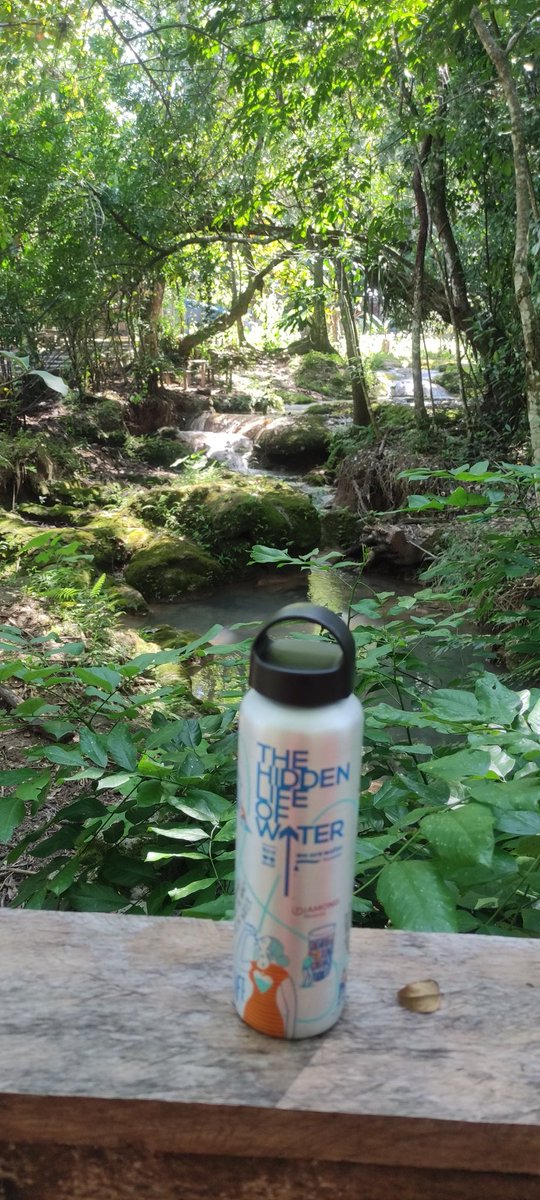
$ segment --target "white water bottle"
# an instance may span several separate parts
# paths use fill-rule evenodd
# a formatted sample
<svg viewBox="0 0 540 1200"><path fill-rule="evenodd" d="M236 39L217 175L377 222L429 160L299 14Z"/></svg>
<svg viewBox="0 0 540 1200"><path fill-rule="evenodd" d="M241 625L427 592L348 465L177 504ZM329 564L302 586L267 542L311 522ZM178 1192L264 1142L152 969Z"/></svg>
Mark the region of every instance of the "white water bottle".
<svg viewBox="0 0 540 1200"><path fill-rule="evenodd" d="M273 1037L302 1038L322 1033L337 1021L344 1005L356 846L363 723L362 706L354 695L355 647L351 632L338 616L323 607L301 603L280 609L256 636L251 652L250 689L241 703L239 725L234 984L236 1009L245 1023ZM334 640L292 632L284 636L283 623L311 623L331 634Z"/></svg>

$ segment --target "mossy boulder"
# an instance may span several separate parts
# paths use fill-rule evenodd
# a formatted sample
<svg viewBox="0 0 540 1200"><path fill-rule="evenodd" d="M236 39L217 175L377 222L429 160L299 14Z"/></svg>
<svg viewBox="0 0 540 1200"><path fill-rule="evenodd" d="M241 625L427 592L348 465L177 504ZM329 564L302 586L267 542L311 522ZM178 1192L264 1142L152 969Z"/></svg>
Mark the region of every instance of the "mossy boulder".
<svg viewBox="0 0 540 1200"><path fill-rule="evenodd" d="M148 600L176 601L192 592L206 590L219 581L222 572L219 563L209 554L194 543L184 538L164 536L155 538L151 544L140 550L133 557L125 570L125 578L128 584L137 589Z"/></svg>
<svg viewBox="0 0 540 1200"><path fill-rule="evenodd" d="M294 466L306 470L325 461L328 455L331 437L323 423L307 416L300 420L284 421L262 431L257 440L255 448L260 459L264 463Z"/></svg>
<svg viewBox="0 0 540 1200"><path fill-rule="evenodd" d="M50 525L69 526L74 527L88 520L88 515L70 505L60 503L48 506L39 504L23 503L18 506L18 511L25 519L39 524Z"/></svg>
<svg viewBox="0 0 540 1200"><path fill-rule="evenodd" d="M109 512L105 512L88 520L83 527L77 529L77 537L93 556L97 566L103 568L112 568L123 565L135 552L152 542L154 535L145 525L135 519L130 511L126 509Z"/></svg>
<svg viewBox="0 0 540 1200"><path fill-rule="evenodd" d="M123 581L119 581L114 579L107 579L106 586L108 593L115 601L118 611L127 614L144 614L148 613L148 604L140 592Z"/></svg>
<svg viewBox="0 0 540 1200"><path fill-rule="evenodd" d="M247 565L253 543L257 542L287 548L296 553L305 553L319 543L320 533L319 516L309 497L285 484L275 483L262 477L252 477L244 481L235 475L208 484L182 485L154 490L140 498L138 508L145 520L161 528L165 522L175 532L193 539L218 559L228 572Z"/></svg>
<svg viewBox="0 0 540 1200"><path fill-rule="evenodd" d="M358 543L363 526L361 518L347 508L335 507L327 510L321 515L322 546L344 549L352 547Z"/></svg>
<svg viewBox="0 0 540 1200"><path fill-rule="evenodd" d="M162 625L157 627L152 627L142 630L142 634L144 638L158 645L162 649L170 649L183 648L188 645L197 638L197 634L189 631L180 630L168 625Z"/></svg>

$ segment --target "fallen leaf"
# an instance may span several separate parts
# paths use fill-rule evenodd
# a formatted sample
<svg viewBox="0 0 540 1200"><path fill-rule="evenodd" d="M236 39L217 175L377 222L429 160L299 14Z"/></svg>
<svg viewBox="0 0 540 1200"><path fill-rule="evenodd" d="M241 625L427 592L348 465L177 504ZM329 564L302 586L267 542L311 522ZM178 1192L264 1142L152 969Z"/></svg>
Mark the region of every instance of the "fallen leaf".
<svg viewBox="0 0 540 1200"><path fill-rule="evenodd" d="M403 1007L412 1012L426 1014L435 1012L441 1007L441 995L438 983L429 979L410 983L401 988L397 993L399 1004Z"/></svg>

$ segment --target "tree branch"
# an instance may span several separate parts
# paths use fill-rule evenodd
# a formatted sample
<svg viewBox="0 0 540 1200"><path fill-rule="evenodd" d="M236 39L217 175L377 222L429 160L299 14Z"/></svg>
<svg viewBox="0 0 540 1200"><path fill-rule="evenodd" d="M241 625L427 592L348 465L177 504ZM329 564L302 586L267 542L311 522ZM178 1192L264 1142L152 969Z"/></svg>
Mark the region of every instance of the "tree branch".
<svg viewBox="0 0 540 1200"><path fill-rule="evenodd" d="M170 117L170 107L168 98L163 92L158 83L144 61L133 48L130 43L130 39L124 34L121 28L116 21L103 2L103 0L98 0L98 4L106 18L123 43L129 50L144 72L162 101L168 115Z"/></svg>

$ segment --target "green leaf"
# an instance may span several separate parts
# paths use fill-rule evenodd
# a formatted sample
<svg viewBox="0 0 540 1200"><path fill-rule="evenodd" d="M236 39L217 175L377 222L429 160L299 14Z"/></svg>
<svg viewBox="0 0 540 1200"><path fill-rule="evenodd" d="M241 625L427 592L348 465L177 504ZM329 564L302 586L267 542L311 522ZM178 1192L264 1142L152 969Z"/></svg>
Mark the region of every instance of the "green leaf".
<svg viewBox="0 0 540 1200"><path fill-rule="evenodd" d="M427 702L430 711L441 718L461 724L482 722L483 718L476 696L470 692L456 688L454 689L439 689L432 692Z"/></svg>
<svg viewBox="0 0 540 1200"><path fill-rule="evenodd" d="M61 814L62 820L71 821L78 824L88 819L106 816L108 809L95 795L88 795L80 798L61 810Z"/></svg>
<svg viewBox="0 0 540 1200"><path fill-rule="evenodd" d="M206 902L201 905L192 906L183 913L184 919L190 917L202 919L220 920L221 919L227 920L232 918L234 914L234 899L232 895L224 894L217 898Z"/></svg>
<svg viewBox="0 0 540 1200"><path fill-rule="evenodd" d="M78 748L70 750L60 746L52 746L47 748L43 752L43 757L57 765L68 766L73 768L84 764L84 760Z"/></svg>
<svg viewBox="0 0 540 1200"><path fill-rule="evenodd" d="M174 900L181 900L192 894L205 890L214 885L216 881L214 877L196 880L182 887L171 889L168 894Z"/></svg>
<svg viewBox="0 0 540 1200"><path fill-rule="evenodd" d="M74 673L80 681L91 686L102 689L106 692L111 693L115 691L122 682L122 678L119 672L107 667L93 667L91 668L76 668Z"/></svg>
<svg viewBox="0 0 540 1200"><path fill-rule="evenodd" d="M495 822L495 826L499 831L518 836L526 836L535 835L540 833L540 813L536 812L516 810L510 813L504 813L497 812L494 818Z"/></svg>
<svg viewBox="0 0 540 1200"><path fill-rule="evenodd" d="M61 378L45 370L38 369L28 370L28 374L40 377L50 389L64 396L66 396L69 392L69 388Z"/></svg>
<svg viewBox="0 0 540 1200"><path fill-rule="evenodd" d="M464 750L439 758L435 758L429 762L422 765L422 770L448 782L458 782L465 778L473 776L485 776L490 768L490 755L486 751L470 749L472 750Z"/></svg>
<svg viewBox="0 0 540 1200"><path fill-rule="evenodd" d="M53 878L48 882L48 888L53 894L58 896L62 894L71 886L75 879L80 868L80 860L75 856L64 864Z"/></svg>
<svg viewBox="0 0 540 1200"><path fill-rule="evenodd" d="M475 694L478 700L480 713L487 721L495 723L504 727L511 725L515 717L522 707L522 700L520 695L507 689L497 677L491 673L486 672L477 681L475 685Z"/></svg>
<svg viewBox="0 0 540 1200"><path fill-rule="evenodd" d="M103 739L84 725L79 732L79 742L80 748L83 754L98 766L104 768L107 766L108 758Z"/></svg>
<svg viewBox="0 0 540 1200"><path fill-rule="evenodd" d="M115 762L121 767L129 771L135 770L139 757L137 749L129 732L124 725L118 723L110 732L107 737L106 742L107 750Z"/></svg>
<svg viewBox="0 0 540 1200"><path fill-rule="evenodd" d="M198 827L170 828L166 828L150 826L150 831L159 835L177 840L193 843L204 840L208 840L209 836L208 832Z"/></svg>
<svg viewBox="0 0 540 1200"><path fill-rule="evenodd" d="M114 912L127 906L128 900L108 886L97 883L81 883L74 888L70 895L70 905L75 911L84 912Z"/></svg>
<svg viewBox="0 0 540 1200"><path fill-rule="evenodd" d="M480 804L471 803L427 816L421 821L421 829L436 854L446 862L460 866L479 864L488 866L492 863L494 849L493 818L490 810Z"/></svg>
<svg viewBox="0 0 540 1200"><path fill-rule="evenodd" d="M0 843L9 841L15 828L21 824L25 817L25 809L23 800L15 795L11 795L0 799Z"/></svg>
<svg viewBox="0 0 540 1200"><path fill-rule="evenodd" d="M540 909L536 908L531 908L525 909L521 913L523 928L532 934L536 934L540 936Z"/></svg>
<svg viewBox="0 0 540 1200"><path fill-rule="evenodd" d="M113 790L121 787L131 781L136 779L136 777L127 773L118 773L101 778L97 786L98 791L108 789Z"/></svg>
<svg viewBox="0 0 540 1200"><path fill-rule="evenodd" d="M157 805L164 799L162 783L156 779L150 779L142 782L137 789L136 796L137 805L141 807L149 807Z"/></svg>
<svg viewBox="0 0 540 1200"><path fill-rule="evenodd" d="M393 926L399 929L440 932L458 932L457 910L452 894L434 866L424 861L409 860L404 862L395 861L386 865L380 875L377 888L377 897Z"/></svg>

